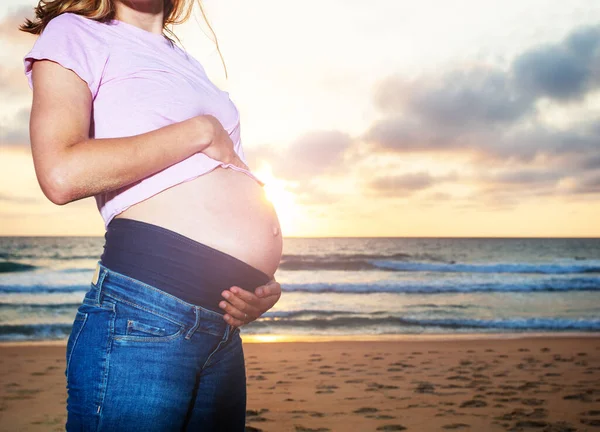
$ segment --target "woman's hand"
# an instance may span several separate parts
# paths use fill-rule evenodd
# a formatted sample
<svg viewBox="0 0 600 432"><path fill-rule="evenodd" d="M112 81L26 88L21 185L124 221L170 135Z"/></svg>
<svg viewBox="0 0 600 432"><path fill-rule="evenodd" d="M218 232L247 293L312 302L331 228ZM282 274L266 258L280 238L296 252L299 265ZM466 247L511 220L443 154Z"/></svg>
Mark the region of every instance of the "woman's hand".
<svg viewBox="0 0 600 432"><path fill-rule="evenodd" d="M222 295L227 301L221 301L219 305L226 313L223 317L227 323L235 327L239 327L255 320L275 305L280 298L281 294L281 285L274 279L265 285L259 287L252 293L241 288L234 286L229 289L222 292Z"/></svg>
<svg viewBox="0 0 600 432"><path fill-rule="evenodd" d="M211 158L218 161L230 164L249 171L249 167L244 163L234 149L234 145L227 130L225 130L220 121L211 115L203 115L205 116L200 116L212 126L212 133L208 145L205 144L200 152Z"/></svg>

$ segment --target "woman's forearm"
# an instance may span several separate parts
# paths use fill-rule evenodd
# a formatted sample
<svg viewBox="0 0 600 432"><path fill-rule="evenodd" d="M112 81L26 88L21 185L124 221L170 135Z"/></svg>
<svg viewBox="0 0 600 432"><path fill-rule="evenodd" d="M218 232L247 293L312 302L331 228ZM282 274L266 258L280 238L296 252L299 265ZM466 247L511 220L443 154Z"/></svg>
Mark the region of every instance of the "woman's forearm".
<svg viewBox="0 0 600 432"><path fill-rule="evenodd" d="M45 195L55 204L62 205L101 193L117 189L142 179L185 159L193 154L201 151L209 145L215 129L205 116L198 116L185 121L169 125L150 132L128 137L116 138L87 139L66 147L62 152L54 165L49 190L44 190Z"/></svg>

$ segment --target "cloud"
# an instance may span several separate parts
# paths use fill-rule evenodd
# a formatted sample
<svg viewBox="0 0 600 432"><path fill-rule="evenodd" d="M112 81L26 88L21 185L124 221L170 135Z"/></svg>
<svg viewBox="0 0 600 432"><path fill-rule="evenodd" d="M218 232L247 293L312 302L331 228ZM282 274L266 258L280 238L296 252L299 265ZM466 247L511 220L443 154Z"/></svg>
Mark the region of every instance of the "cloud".
<svg viewBox="0 0 600 432"><path fill-rule="evenodd" d="M407 82L400 78L388 78L379 85L375 93L375 105L385 112L398 112L425 121L430 125L454 131L467 128L474 129L509 123L515 121L531 109L531 98L527 95L518 94L506 72L497 68L479 66L471 68L454 70L435 78L422 78L412 82Z"/></svg>
<svg viewBox="0 0 600 432"><path fill-rule="evenodd" d="M532 48L519 55L505 68L477 65L463 67L431 77L420 77L412 81L397 77L389 77L381 81L374 92L374 104L385 116L368 128L360 138L374 152L408 155L427 154L439 161L449 157L467 158L464 164L476 173L472 176L462 176L454 180L480 187L480 194L499 195L502 188L523 196L530 192L542 194L570 191L574 193L598 192L598 171L600 167L600 118L569 122L570 126L562 128L540 121L537 110L537 101L548 98L557 104L570 104L581 101L600 88L600 25L576 29L561 41ZM405 194L412 190L431 188L440 182L422 173L418 175L402 174L375 179L370 186L383 193ZM571 188L561 188L561 182L573 184Z"/></svg>
<svg viewBox="0 0 600 432"><path fill-rule="evenodd" d="M522 94L529 94L533 98L548 97L556 100L565 101L581 99L588 92L598 87L600 83L600 26L579 29L573 32L559 44L549 44L531 50L518 57L514 62L511 69L517 86Z"/></svg>
<svg viewBox="0 0 600 432"><path fill-rule="evenodd" d="M370 182L370 188L378 193L395 195L404 194L402 195L409 194L415 191L428 188L434 184L434 179L428 172L418 172L399 175L378 177Z"/></svg>
<svg viewBox="0 0 600 432"><path fill-rule="evenodd" d="M18 145L22 146L24 145L29 146L29 127L30 107L20 109L13 115L12 119L4 124L0 123L0 146L14 146Z"/></svg>
<svg viewBox="0 0 600 432"><path fill-rule="evenodd" d="M505 132L521 120L533 117L536 113L535 104L540 98L548 97L563 102L582 98L589 92L600 88L600 26L579 29L573 32L561 42L531 49L518 56L508 68L477 65L460 68L442 74L436 77L422 77L409 82L400 77L390 77L381 81L374 93L374 105L388 116L368 129L362 138L378 145L383 149L404 150L423 150L472 147L477 145L492 132Z"/></svg>
<svg viewBox="0 0 600 432"><path fill-rule="evenodd" d="M253 157L251 164L256 163L260 159L267 160L273 168L274 174L280 178L302 181L311 178L323 175L329 175L333 173L342 173L344 169L344 154L353 145L353 140L348 134L338 131L313 131L300 136L284 149L275 149L265 146L252 149Z"/></svg>
<svg viewBox="0 0 600 432"><path fill-rule="evenodd" d="M0 192L0 202L3 202L19 204L38 204L43 201L39 197L19 196L15 195L11 195Z"/></svg>
<svg viewBox="0 0 600 432"><path fill-rule="evenodd" d="M600 169L599 171L583 177L578 180L575 186L572 190L573 193L580 194L596 194L600 193Z"/></svg>
<svg viewBox="0 0 600 432"><path fill-rule="evenodd" d="M404 173L395 175L379 176L370 181L368 185L368 193L375 193L376 195L391 196L405 196L410 195L418 191L429 189L445 182L459 180L459 175L455 172L444 175L432 176L429 172L423 171L418 172Z"/></svg>
<svg viewBox="0 0 600 432"><path fill-rule="evenodd" d="M26 32L19 30L19 26L25 23L25 19L26 17L32 20L35 18L34 8L31 6L20 6L10 11L9 13L5 14L0 22L0 39L4 39L12 44L19 43L33 45L36 36Z"/></svg>

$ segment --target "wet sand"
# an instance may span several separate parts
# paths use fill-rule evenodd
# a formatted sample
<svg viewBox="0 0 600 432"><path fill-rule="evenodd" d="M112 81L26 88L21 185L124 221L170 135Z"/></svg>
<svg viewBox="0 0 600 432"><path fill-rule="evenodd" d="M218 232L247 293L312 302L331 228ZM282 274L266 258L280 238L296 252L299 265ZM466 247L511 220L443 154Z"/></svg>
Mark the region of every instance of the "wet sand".
<svg viewBox="0 0 600 432"><path fill-rule="evenodd" d="M535 337L459 337L447 340L433 339L420 340L408 338L402 340L244 343L248 383L247 431L445 431L600 431L600 335L578 336L550 335ZM0 431L64 431L66 391L64 381L64 343L0 344Z"/></svg>

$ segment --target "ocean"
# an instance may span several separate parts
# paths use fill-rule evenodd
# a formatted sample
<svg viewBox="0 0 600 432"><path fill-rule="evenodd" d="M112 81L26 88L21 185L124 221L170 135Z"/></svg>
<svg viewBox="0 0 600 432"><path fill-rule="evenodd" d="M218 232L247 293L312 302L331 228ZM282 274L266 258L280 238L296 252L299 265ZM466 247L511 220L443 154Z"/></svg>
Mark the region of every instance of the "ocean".
<svg viewBox="0 0 600 432"><path fill-rule="evenodd" d="M383 337L389 335L491 333L600 332L600 239L538 238L284 238L284 256L274 278L282 285L283 294L276 306L257 321L243 327L241 334L295 337ZM96 264L103 251L104 237L0 237L0 341L47 340L66 340L78 306L89 287Z"/></svg>

